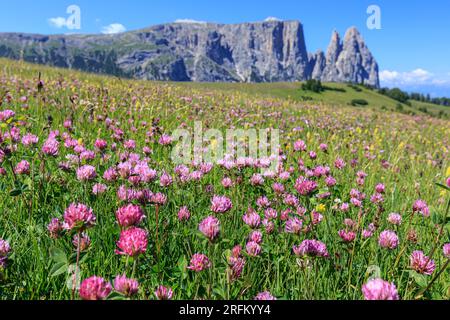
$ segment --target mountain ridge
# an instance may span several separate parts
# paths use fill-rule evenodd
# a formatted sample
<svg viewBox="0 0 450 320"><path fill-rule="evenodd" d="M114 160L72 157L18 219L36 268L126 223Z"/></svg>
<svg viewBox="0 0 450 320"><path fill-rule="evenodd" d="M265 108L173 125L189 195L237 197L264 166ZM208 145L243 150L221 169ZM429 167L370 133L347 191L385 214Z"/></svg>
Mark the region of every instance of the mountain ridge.
<svg viewBox="0 0 450 320"><path fill-rule="evenodd" d="M302 24L294 19L287 21L270 21L233 24L203 23L177 23L161 24L133 31L111 35L86 34L82 35L47 35L16 33L0 33L0 56L13 59L36 63L145 80L193 81L198 82L259 82L300 81L315 79L331 82L347 82L362 83L379 88L378 64L355 27L348 29L342 41L335 31L326 54L321 50L313 54L308 53Z"/></svg>

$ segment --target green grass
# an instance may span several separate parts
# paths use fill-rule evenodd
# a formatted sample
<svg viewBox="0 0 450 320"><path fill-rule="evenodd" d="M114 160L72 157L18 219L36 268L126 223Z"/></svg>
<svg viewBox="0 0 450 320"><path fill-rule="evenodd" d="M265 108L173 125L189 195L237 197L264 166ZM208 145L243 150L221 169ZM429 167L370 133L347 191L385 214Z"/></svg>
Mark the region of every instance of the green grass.
<svg viewBox="0 0 450 320"><path fill-rule="evenodd" d="M362 86L357 87L362 91L357 91L347 84L333 83L323 83L324 86L332 89L345 90L345 92L341 92L336 90L325 90L324 92L318 93L307 91L301 89L301 83L298 82L294 83L199 83L187 83L177 84L183 87L201 88L213 90L226 91L238 91L254 95L287 99L299 102L318 104L336 107L349 106L354 99L365 99L369 104L363 108L379 109L383 108L389 111L397 112L397 106L399 102L376 92L376 90L370 90ZM404 112L411 112L420 115L425 113L419 110L420 107L426 107L430 115L437 116L442 110L446 117L450 117L450 107L441 106L423 102L411 101L412 107L402 103Z"/></svg>
<svg viewBox="0 0 450 320"><path fill-rule="evenodd" d="M361 288L373 275L394 283L402 299L446 300L450 298L450 274L442 248L450 239L450 226L446 221L450 192L437 186L436 182L443 184L450 173L450 121L419 114L415 117L374 107L352 107L345 104L348 98L362 98L374 103L383 97L347 91L342 104L301 102L295 96L298 84L185 84L126 80L0 59L0 82L1 110L13 110L16 116L0 123L2 136L0 165L4 174L0 175L0 238L8 241L11 246L6 267L0 271L0 299L72 299L71 271L76 263L77 252L72 242L74 231L64 232L57 240L50 237L47 226L53 217L61 218L71 202L81 202L91 207L97 218L95 226L86 230L92 244L80 256L78 273L83 280L96 274L111 282L118 275L125 274L138 280L140 289L133 299L155 299L154 291L160 284L173 288L173 299L253 299L259 292L268 291L279 299L363 299ZM171 134L177 128L192 129L194 121L201 121L204 128L214 128L223 133L230 128L279 129L283 159L282 171L291 170L291 176L286 179L265 177L263 185L255 186L249 180L261 170L254 167L227 169L217 164L198 181L184 182L174 174L175 165L170 156L174 146L163 146L158 143L161 133ZM139 225L149 233L147 251L136 260L117 255L115 251L121 231L115 216L117 209L129 203L116 195L121 185L130 188L164 193L168 203L157 207L149 201L129 200L144 210L147 218ZM135 153L160 175L167 171L175 181L164 188L158 179L133 186L127 174L114 181L105 181L103 173L123 162L130 152ZM257 198L267 196L278 215L272 233L263 224L257 228L262 234L261 253L255 257L248 254L246 246L251 230L241 219L250 206L264 219L265 211L257 206ZM328 187L324 177L309 177L318 183L318 190L304 196L296 189L296 180L319 166L327 166L338 184ZM328 258L300 257L293 254L292 248L307 239L316 239L325 243L330 254ZM73 161L76 151L71 147L65 147L63 138L68 136L88 150L93 150L96 139L105 139L109 146L102 154L96 150L94 159ZM435 261L435 271L429 276L413 271L409 259L414 250L421 250ZM199 222L212 214L220 220L220 234L212 244L199 231ZM229 260L231 249L237 245L243 246L241 256L246 262L241 276L231 282ZM286 192L296 196L307 214L297 215L297 207L285 203L272 187L274 182L283 183ZM196 273L186 268L194 252L206 254L212 263L211 269ZM211 200L214 194L227 196L233 203L232 209L223 215L211 211ZM51 132L59 130L59 154L54 157L44 155L41 149ZM383 230L394 230L399 237L399 245L392 250L379 247L378 238ZM280 212L291 208L289 219L302 219L304 228L298 234L288 233ZM347 213L339 209L339 203L350 202L351 189L357 189L366 195L361 209L352 205ZM96 168L97 177L83 183L77 179L76 169L88 163ZM21 139L27 132L39 136L37 147L25 147L15 135L18 129ZM412 211L416 199L426 200L430 210L430 218ZM370 201L378 182L387 186L380 205ZM353 228L357 240L345 244L338 235L339 230ZM294 151L294 143L301 139L307 144L307 151L315 151L318 157L312 160L307 152ZM13 169L23 159L30 163L30 174L15 174ZM403 218L402 225L394 226L386 220L391 212L398 212ZM189 221L179 222L177 212L186 205L192 214ZM379 226L371 238L363 239L362 232L371 222ZM95 183L104 183L108 189L102 195L94 195L91 190ZM358 184L356 178L359 170L368 174L363 184ZM127 151L124 142L130 139L136 141L136 149ZM339 171L335 166L336 158L341 158L348 164ZM233 180L233 187L225 188L221 182L226 176ZM337 92L327 91L325 97L344 98ZM123 130L123 138L113 135L112 127ZM43 90L37 91L38 73L44 82ZM59 163L71 160L69 170L62 170ZM73 119L71 130L63 126L66 119ZM322 215L322 222L313 221L315 211ZM199 169L189 161L187 165L190 173ZM346 227L344 219L353 219L354 227ZM149 147L153 152L144 155L142 147ZM328 144L327 152L320 149L320 144ZM109 298L126 299L114 293ZM417 238L407 237L414 230ZM317 197L329 191L329 197Z"/></svg>

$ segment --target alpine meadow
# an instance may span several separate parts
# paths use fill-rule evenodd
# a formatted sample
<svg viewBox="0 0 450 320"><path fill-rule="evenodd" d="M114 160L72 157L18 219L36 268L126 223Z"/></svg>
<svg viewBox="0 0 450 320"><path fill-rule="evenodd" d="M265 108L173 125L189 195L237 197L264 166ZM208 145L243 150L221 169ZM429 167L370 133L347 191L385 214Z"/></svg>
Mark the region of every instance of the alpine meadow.
<svg viewBox="0 0 450 320"><path fill-rule="evenodd" d="M322 93L302 92L300 83L279 84L197 84L135 80L35 65L20 61L0 59L0 299L35 300L105 299L244 300L358 300L362 299L413 300L449 300L450 293L450 123L446 107L429 104L427 112L419 109L417 102L397 108L398 102L361 85L323 83L329 88ZM180 143L171 133L182 129L192 131L195 122L201 122L204 129L215 129L225 135L226 129L279 129L279 149L265 157L237 156L232 152L213 162L196 161L187 157L181 165L173 160L174 151ZM222 140L215 138L203 142L194 152L206 152L211 146L226 145L248 147L249 139ZM365 98L368 104L352 106L350 101Z"/></svg>

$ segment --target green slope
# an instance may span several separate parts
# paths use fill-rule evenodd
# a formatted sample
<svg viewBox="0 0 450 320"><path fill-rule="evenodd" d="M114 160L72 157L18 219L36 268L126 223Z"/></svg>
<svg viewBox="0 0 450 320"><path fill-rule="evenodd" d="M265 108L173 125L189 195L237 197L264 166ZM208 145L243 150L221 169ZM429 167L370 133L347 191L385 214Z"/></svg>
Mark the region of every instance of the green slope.
<svg viewBox="0 0 450 320"><path fill-rule="evenodd" d="M323 85L331 89L320 93L316 93L309 91L305 91L301 89L301 83L260 83L256 84L240 83L179 83L176 85L198 88L207 88L213 90L225 90L240 91L248 93L281 98L286 98L307 103L324 104L332 106L350 106L353 99L365 99L369 104L360 108L380 108L384 110L402 112L416 114L428 114L432 116L437 116L450 117L450 107L441 106L432 104L415 101L411 101L411 106L405 104L401 104L397 101L381 94L374 90L367 89L363 86L356 86L348 84L338 83L324 83Z"/></svg>
<svg viewBox="0 0 450 320"><path fill-rule="evenodd" d="M427 114L431 116L438 117L450 118L450 107L436 105L428 103L415 101L411 101L411 105L402 104L386 96L380 94L375 90L371 90L361 86L339 83L324 83L323 85L330 89L320 93L316 93L302 90L301 82L293 83L205 83L181 82L170 82L171 85L204 90L221 91L238 91L246 94L286 99L290 99L296 102L301 102L307 104L320 104L337 107L344 106L350 106L353 99L363 99L367 101L369 105L356 107L354 108L366 108L421 115ZM15 72L26 73L37 76L38 72L47 73L54 73L56 72L64 77L69 77L75 74L81 79L87 78L101 82L110 79L119 79L116 77L101 75L93 75L77 71L32 64L19 61L11 60L0 58L0 68L5 68L10 69L10 73L14 74ZM128 80L122 79L125 82L138 80ZM154 83L156 82L141 81L145 83Z"/></svg>

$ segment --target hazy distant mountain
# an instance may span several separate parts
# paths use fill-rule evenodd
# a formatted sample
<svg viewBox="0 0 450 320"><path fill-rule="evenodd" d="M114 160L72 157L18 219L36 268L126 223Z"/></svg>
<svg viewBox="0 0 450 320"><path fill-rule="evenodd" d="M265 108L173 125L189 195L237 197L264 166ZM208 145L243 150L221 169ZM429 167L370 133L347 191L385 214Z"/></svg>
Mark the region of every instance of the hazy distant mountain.
<svg viewBox="0 0 450 320"><path fill-rule="evenodd" d="M319 52L308 55L302 24L297 21L264 21L266 22L236 24L230 25L206 23L176 23L160 25L140 30L111 35L41 35L14 33L0 33L0 56L55 66L140 79L155 80L214 82L220 81L233 82L256 82L299 81L311 78L334 82L354 82L379 87L378 65L356 28L349 28L342 42L338 34L334 32L327 53Z"/></svg>

